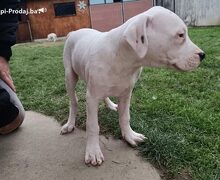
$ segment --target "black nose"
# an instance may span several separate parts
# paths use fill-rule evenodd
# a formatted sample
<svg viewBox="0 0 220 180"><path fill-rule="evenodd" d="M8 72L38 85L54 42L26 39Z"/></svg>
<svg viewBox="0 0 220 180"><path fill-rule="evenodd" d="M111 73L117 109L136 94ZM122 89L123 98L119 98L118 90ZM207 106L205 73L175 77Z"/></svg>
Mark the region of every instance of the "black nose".
<svg viewBox="0 0 220 180"><path fill-rule="evenodd" d="M200 61L203 61L204 60L206 55L205 54L204 52L202 52L198 53L198 54L200 58Z"/></svg>

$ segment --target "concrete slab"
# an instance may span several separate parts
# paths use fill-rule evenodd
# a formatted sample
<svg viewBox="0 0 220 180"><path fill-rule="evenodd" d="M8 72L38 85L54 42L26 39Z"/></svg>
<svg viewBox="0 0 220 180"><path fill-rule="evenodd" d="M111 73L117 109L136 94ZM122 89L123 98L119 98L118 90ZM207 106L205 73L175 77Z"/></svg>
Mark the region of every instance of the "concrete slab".
<svg viewBox="0 0 220 180"><path fill-rule="evenodd" d="M84 154L86 142L85 133L84 131L76 129L73 133L63 136L59 135L60 131L60 126L54 119L35 112L26 112L26 118L22 126L14 133L0 137L0 179L3 180L160 180L160 177L157 171L148 163L144 162L141 158L137 156L137 152L122 141L118 140L108 139L102 136L100 137L102 150L105 157L105 161L103 165L99 167L89 167L84 164Z"/></svg>

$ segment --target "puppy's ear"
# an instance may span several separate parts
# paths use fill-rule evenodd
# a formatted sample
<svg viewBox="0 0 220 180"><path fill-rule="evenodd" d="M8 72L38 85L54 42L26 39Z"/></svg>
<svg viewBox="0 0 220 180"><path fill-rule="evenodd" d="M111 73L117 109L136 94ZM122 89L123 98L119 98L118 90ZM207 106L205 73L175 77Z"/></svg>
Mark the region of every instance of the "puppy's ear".
<svg viewBox="0 0 220 180"><path fill-rule="evenodd" d="M150 20L151 22L151 17L150 17L146 15L141 15L141 16L137 18L132 22L128 25L123 34L123 36L130 46L131 46L138 56L138 57L142 59L147 54L148 46L147 32L147 28L149 25Z"/></svg>

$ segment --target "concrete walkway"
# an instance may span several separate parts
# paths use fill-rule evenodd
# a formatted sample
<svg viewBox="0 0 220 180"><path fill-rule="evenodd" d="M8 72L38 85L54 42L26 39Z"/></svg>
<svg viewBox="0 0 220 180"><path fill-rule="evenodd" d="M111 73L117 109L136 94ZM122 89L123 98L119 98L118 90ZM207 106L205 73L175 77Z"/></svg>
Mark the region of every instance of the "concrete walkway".
<svg viewBox="0 0 220 180"><path fill-rule="evenodd" d="M80 130L76 130L71 134L60 136L60 126L54 119L35 112L27 112L25 121L21 127L14 133L4 136L0 136L0 179L3 180L160 180L158 173L150 164L143 161L132 148L122 141L118 140L108 139L102 136L100 137L102 150L105 157L105 161L103 165L99 167L89 167L84 164L84 154L86 141L85 136L85 132Z"/></svg>

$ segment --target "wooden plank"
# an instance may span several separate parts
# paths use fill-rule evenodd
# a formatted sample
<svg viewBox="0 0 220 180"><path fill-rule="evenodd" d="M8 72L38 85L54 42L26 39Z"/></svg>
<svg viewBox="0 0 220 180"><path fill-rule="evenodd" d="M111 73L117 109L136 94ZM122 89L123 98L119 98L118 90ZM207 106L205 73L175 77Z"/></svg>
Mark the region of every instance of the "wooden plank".
<svg viewBox="0 0 220 180"><path fill-rule="evenodd" d="M16 39L17 43L26 42L30 42L31 40L31 38L28 26L28 22L27 21L25 22L19 22L17 33L16 35L17 39L17 41Z"/></svg>
<svg viewBox="0 0 220 180"><path fill-rule="evenodd" d="M174 12L175 12L175 0L156 0L156 4L157 6L161 6L166 8Z"/></svg>

